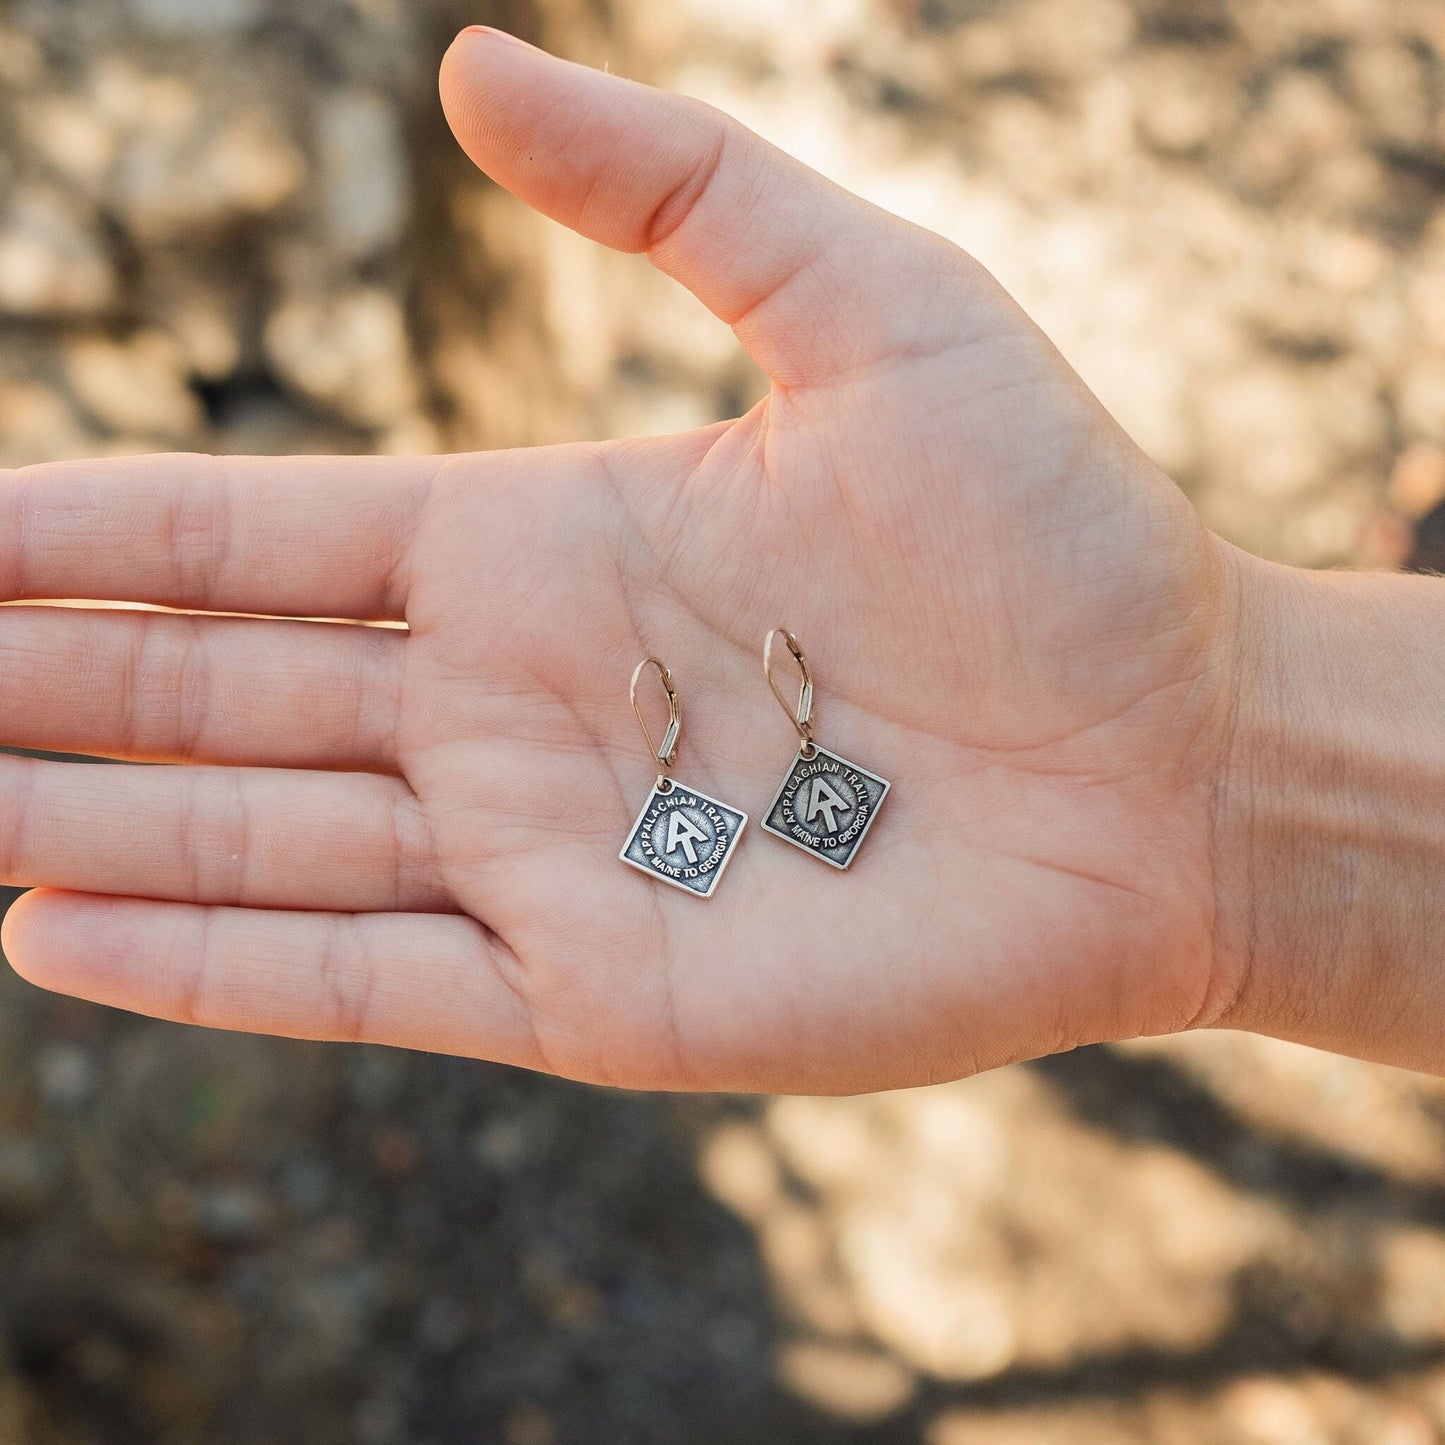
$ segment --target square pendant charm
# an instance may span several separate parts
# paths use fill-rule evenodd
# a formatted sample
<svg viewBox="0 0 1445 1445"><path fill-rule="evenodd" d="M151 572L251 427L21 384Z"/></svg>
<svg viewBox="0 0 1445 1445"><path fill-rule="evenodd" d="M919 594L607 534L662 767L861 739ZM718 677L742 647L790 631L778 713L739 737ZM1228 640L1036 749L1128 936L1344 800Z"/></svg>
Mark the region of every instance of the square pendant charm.
<svg viewBox="0 0 1445 1445"><path fill-rule="evenodd" d="M657 879L705 899L713 894L747 820L747 814L674 781L665 792L655 785L637 819L619 858Z"/></svg>
<svg viewBox="0 0 1445 1445"><path fill-rule="evenodd" d="M794 844L836 868L847 869L890 788L889 782L816 745L814 756L806 759L800 750L761 824L765 830Z"/></svg>

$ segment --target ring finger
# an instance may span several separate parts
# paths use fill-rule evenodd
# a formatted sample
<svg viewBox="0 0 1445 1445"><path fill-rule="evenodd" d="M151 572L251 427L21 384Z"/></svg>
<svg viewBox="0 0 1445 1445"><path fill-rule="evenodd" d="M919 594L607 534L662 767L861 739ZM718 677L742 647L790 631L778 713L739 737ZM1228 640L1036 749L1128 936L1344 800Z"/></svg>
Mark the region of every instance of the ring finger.
<svg viewBox="0 0 1445 1445"><path fill-rule="evenodd" d="M0 745L160 762L204 762L387 772L398 768L393 745L406 634L397 629L334 623L249 619L120 610L0 606Z"/></svg>
<svg viewBox="0 0 1445 1445"><path fill-rule="evenodd" d="M248 907L339 911L446 911L454 908L433 859L426 819L416 798L401 779L371 775L241 768L110 766L0 756L0 885L52 887L85 892Z"/></svg>

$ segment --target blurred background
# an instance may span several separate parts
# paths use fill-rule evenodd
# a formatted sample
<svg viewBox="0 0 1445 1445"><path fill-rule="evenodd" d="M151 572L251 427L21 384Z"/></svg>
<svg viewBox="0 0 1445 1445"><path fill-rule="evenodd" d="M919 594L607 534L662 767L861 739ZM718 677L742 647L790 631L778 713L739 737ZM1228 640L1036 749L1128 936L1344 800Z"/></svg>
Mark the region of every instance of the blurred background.
<svg viewBox="0 0 1445 1445"><path fill-rule="evenodd" d="M467 1062L186 1031L42 995L0 976L0 1445L694 1445L1094 1445L1424 1445L1445 1440L1445 1084L1233 1034L1094 1049L936 1089L843 1101L631 1097ZM0 0L0 465L143 450L411 452L674 430L737 413L761 391L730 335L670 282L539 220L470 171L446 134L433 89L438 56L462 23L495 22L574 58L711 99L852 188L953 237L992 266L1219 531L1255 551L1307 565L1445 566L1445 53L1443 0L32 0Z"/></svg>

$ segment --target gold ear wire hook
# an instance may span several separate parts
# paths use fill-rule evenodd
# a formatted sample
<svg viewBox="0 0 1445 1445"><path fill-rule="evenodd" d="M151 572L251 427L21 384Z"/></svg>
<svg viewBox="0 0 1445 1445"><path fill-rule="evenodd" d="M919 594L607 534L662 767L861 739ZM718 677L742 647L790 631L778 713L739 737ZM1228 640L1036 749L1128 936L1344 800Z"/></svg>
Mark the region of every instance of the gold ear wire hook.
<svg viewBox="0 0 1445 1445"><path fill-rule="evenodd" d="M813 679L804 653L796 637L784 628L774 628L766 638L764 652L764 670L770 688L797 731L801 741L801 754L806 759L811 759L816 753L811 724L813 704ZM801 680L796 710L790 705L779 686L774 674L773 653L774 643L781 636L800 671Z"/></svg>
<svg viewBox="0 0 1445 1445"><path fill-rule="evenodd" d="M657 786L660 792L669 792L672 785L668 776L669 769L675 761L681 724L681 706L669 669L656 658L649 656L636 667L632 676L630 688L631 705L640 725L649 751L659 767ZM666 694L669 711L669 720L661 748L656 747L639 702L638 689L641 678L648 667L656 668Z"/></svg>

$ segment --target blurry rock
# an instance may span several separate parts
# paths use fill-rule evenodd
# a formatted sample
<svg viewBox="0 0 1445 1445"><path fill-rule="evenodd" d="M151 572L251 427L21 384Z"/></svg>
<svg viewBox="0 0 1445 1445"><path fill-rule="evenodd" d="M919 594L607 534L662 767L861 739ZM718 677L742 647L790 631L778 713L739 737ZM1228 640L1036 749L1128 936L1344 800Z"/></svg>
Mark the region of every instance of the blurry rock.
<svg viewBox="0 0 1445 1445"><path fill-rule="evenodd" d="M0 1380L0 1440L27 1445L90 1445L73 1434L67 1442L56 1431L53 1419L46 1418L49 1412L40 1407L29 1389L11 1375L8 1370Z"/></svg>
<svg viewBox="0 0 1445 1445"><path fill-rule="evenodd" d="M1281 529L1278 551L1281 559L1302 566L1346 565L1356 556L1369 514L1367 495L1360 487L1343 487L1290 511Z"/></svg>
<svg viewBox="0 0 1445 1445"><path fill-rule="evenodd" d="M1389 252L1374 238L1356 231L1312 226L1300 239L1300 257L1302 265L1311 281L1325 289L1349 293L1358 293L1375 284L1387 271L1391 258Z"/></svg>
<svg viewBox="0 0 1445 1445"><path fill-rule="evenodd" d="M779 1291L786 1295L797 1319L813 1331L840 1337L858 1335L865 1325L859 1293L852 1278L838 1268L832 1231L818 1213L790 1201L780 1201L758 1224L760 1253Z"/></svg>
<svg viewBox="0 0 1445 1445"><path fill-rule="evenodd" d="M414 1134L406 1129L393 1126L379 1130L372 1140L373 1157L378 1171L383 1177L394 1180L406 1178L415 1173L420 1161L418 1145Z"/></svg>
<svg viewBox="0 0 1445 1445"><path fill-rule="evenodd" d="M158 1274L139 1275L118 1265L90 1232L71 1250L54 1234L31 1234L36 1246L7 1277L4 1308L7 1345L33 1387L43 1394L46 1413L56 1424L55 1436L41 1435L40 1440L95 1445L168 1439L177 1420L195 1419L229 1374L236 1337L227 1327L226 1311L201 1301ZM1 1439L29 1444L34 1435L0 1435Z"/></svg>
<svg viewBox="0 0 1445 1445"><path fill-rule="evenodd" d="M394 1051L376 1048L366 1048L354 1052L348 1059L347 1093L350 1104L367 1113L388 1113L398 1105L407 1078L404 1057Z"/></svg>
<svg viewBox="0 0 1445 1445"><path fill-rule="evenodd" d="M172 82L166 86L154 83L147 87L137 128L119 156L110 187L111 201L139 241L154 242L195 238L198 232L217 230L239 219L273 212L296 193L305 174L305 164L298 150L278 127L274 113L258 106L242 106L226 112L210 107L197 89Z"/></svg>
<svg viewBox="0 0 1445 1445"><path fill-rule="evenodd" d="M416 1337L422 1348L431 1354L446 1355L457 1349L464 1341L473 1324L469 1311L457 1301L445 1296L438 1296L426 1301L416 1322Z"/></svg>
<svg viewBox="0 0 1445 1445"><path fill-rule="evenodd" d="M1307 1445L1328 1445L1329 1441L1303 1391L1292 1385L1262 1377L1242 1381L1230 1387L1221 1403L1222 1420L1239 1432L1236 1438L1244 1445Z"/></svg>
<svg viewBox="0 0 1445 1445"><path fill-rule="evenodd" d="M29 97L17 107L17 118L25 143L53 169L88 195L94 195L113 157L118 139L115 128L88 98L67 92L50 92Z"/></svg>
<svg viewBox="0 0 1445 1445"><path fill-rule="evenodd" d="M1415 274L1407 278L1408 310L1422 337L1434 339L1445 335L1445 244L1437 244L1421 258L1421 264Z"/></svg>
<svg viewBox="0 0 1445 1445"><path fill-rule="evenodd" d="M330 240L347 259L362 260L392 248L400 238L407 220L409 199L409 169L398 106L384 96L363 89L328 93L319 102L316 115L317 154L323 212Z"/></svg>
<svg viewBox="0 0 1445 1445"><path fill-rule="evenodd" d="M30 186L13 192L0 215L0 310L23 317L60 317L91 316L110 308L116 297L116 277L95 221L72 197L48 187Z"/></svg>
<svg viewBox="0 0 1445 1445"><path fill-rule="evenodd" d="M1440 1231L1418 1227L1392 1230L1382 1248L1382 1272L1384 1276L1384 1304L1389 1324L1405 1338L1415 1340L1435 1340L1445 1333L1445 1238Z"/></svg>
<svg viewBox="0 0 1445 1445"><path fill-rule="evenodd" d="M129 7L143 25L160 31L208 33L239 29L253 23L263 12L262 0L128 0Z"/></svg>
<svg viewBox="0 0 1445 1445"><path fill-rule="evenodd" d="M1019 1340L1012 1316L1015 1304L1003 1280L994 1273L970 1277L943 1269L930 1241L918 1231L900 1228L898 1219L883 1208L850 1219L840 1237L839 1248L857 1292L859 1308L871 1334L927 1373L953 1380L985 1379L1002 1371L1015 1359Z"/></svg>
<svg viewBox="0 0 1445 1445"><path fill-rule="evenodd" d="M1384 1408L1375 1439L1375 1445L1439 1445L1440 1436L1423 1410L1406 1403L1400 1403Z"/></svg>
<svg viewBox="0 0 1445 1445"><path fill-rule="evenodd" d="M1418 359L1405 372L1398 387L1397 404L1401 428L1408 434L1427 437L1445 435L1445 356L1432 355Z"/></svg>
<svg viewBox="0 0 1445 1445"><path fill-rule="evenodd" d="M1348 318L1336 294L1312 281L1296 282L1293 277L1259 276L1255 285L1241 282L1241 314L1257 331L1261 339L1296 363L1336 356L1346 351L1349 344Z"/></svg>
<svg viewBox="0 0 1445 1445"><path fill-rule="evenodd" d="M1236 96L1231 83L1205 66L1196 53L1181 49L1146 55L1137 70L1135 89L1136 126L1145 144L1168 155L1186 155L1202 148L1230 119Z"/></svg>
<svg viewBox="0 0 1445 1445"><path fill-rule="evenodd" d="M395 456L413 456L434 454L444 449L440 431L436 423L422 413L412 413L376 435L373 449L380 454Z"/></svg>
<svg viewBox="0 0 1445 1445"><path fill-rule="evenodd" d="M281 1172L280 1183L286 1204L294 1213L303 1217L310 1217L319 1213L327 1206L334 1192L336 1171L328 1160L320 1156L299 1158L288 1162Z"/></svg>
<svg viewBox="0 0 1445 1445"><path fill-rule="evenodd" d="M29 1218L41 1212L55 1198L63 1178L62 1161L54 1148L42 1140L25 1135L3 1134L0 1138L0 1215L15 1219Z"/></svg>
<svg viewBox="0 0 1445 1445"><path fill-rule="evenodd" d="M140 129L173 133L194 124L201 102L195 85L178 65L172 69L182 73L167 73L166 68L144 69L122 53L104 53L97 55L87 73L87 101L96 116L125 135L133 137Z"/></svg>
<svg viewBox="0 0 1445 1445"><path fill-rule="evenodd" d="M106 1227L120 1234L154 1230L157 1212L177 1231L199 1230L198 1219L216 1236L242 1230L238 1216L271 1213L269 1188L260 1181L272 1179L282 1163L302 1152L297 1139L310 1136L327 1107L329 1077L318 1054L302 1047L205 1031L146 1027L130 1032L109 1049L102 1108L95 1109L87 1180L94 1211ZM258 1201L232 1201L223 1197L230 1189L258 1191Z"/></svg>
<svg viewBox="0 0 1445 1445"><path fill-rule="evenodd" d="M65 1042L55 1042L43 1049L38 1057L36 1071L40 1096L46 1107L62 1115L77 1113L92 1097L96 1082L95 1061L90 1051L78 1045Z"/></svg>
<svg viewBox="0 0 1445 1445"><path fill-rule="evenodd" d="M1262 104L1252 116L1248 128L1230 153L1229 166L1246 191L1260 199L1274 197L1298 180L1323 158L1337 155L1353 141L1355 128L1350 111L1323 76L1293 69L1277 73L1270 83Z"/></svg>
<svg viewBox="0 0 1445 1445"><path fill-rule="evenodd" d="M1401 185L1399 175L1384 162L1377 151L1361 142L1353 141L1327 149L1302 170L1303 184L1296 190L1299 201L1317 212L1330 216L1380 217L1384 224L1405 227L1413 224L1412 216L1418 208L1412 187Z"/></svg>
<svg viewBox="0 0 1445 1445"><path fill-rule="evenodd" d="M36 37L7 24L0 31L0 84L17 91L25 90L41 82L46 74L46 60Z"/></svg>
<svg viewBox="0 0 1445 1445"><path fill-rule="evenodd" d="M1389 501L1399 513L1408 518L1421 518L1445 499L1445 447L1421 442L1406 448L1396 460L1389 483Z"/></svg>
<svg viewBox="0 0 1445 1445"><path fill-rule="evenodd" d="M714 1356L731 1364L745 1366L760 1358L762 1347L760 1323L756 1318L739 1309L722 1309L715 1312L708 1324L706 1332L707 1347Z"/></svg>
<svg viewBox="0 0 1445 1445"><path fill-rule="evenodd" d="M302 1313L301 1326L312 1354L313 1368L339 1369L353 1359L366 1342L381 1295L378 1270L364 1263L335 1268L314 1279L314 1286L296 1301Z"/></svg>
<svg viewBox="0 0 1445 1445"><path fill-rule="evenodd" d="M120 432L178 439L192 435L202 427L205 418L199 402L180 373L176 348L162 333L148 331L124 345L98 337L81 337L67 347L67 376L78 399L100 421Z"/></svg>
<svg viewBox="0 0 1445 1445"><path fill-rule="evenodd" d="M513 1407L504 1419L502 1435L505 1445L554 1445L558 1438L556 1425L550 1415L539 1406L529 1402L523 1402Z"/></svg>
<svg viewBox="0 0 1445 1445"><path fill-rule="evenodd" d="M1377 378L1372 389L1376 393L1370 400L1372 405L1379 406L1378 388L1387 385L1397 369L1401 358L1413 351L1419 319L1411 314L1403 291L1388 283L1345 299L1345 324L1338 334L1344 339L1344 349L1353 348L1363 361L1367 361Z"/></svg>
<svg viewBox="0 0 1445 1445"><path fill-rule="evenodd" d="M1081 79L1107 73L1117 64L1134 34L1136 5L1128 0L1032 0L1026 11L1027 18L1014 26L1024 39L1030 69L1054 82Z"/></svg>
<svg viewBox="0 0 1445 1445"><path fill-rule="evenodd" d="M720 419L714 398L694 391L660 385L633 387L619 385L610 410L610 432L623 437L669 435L705 427Z"/></svg>
<svg viewBox="0 0 1445 1445"><path fill-rule="evenodd" d="M811 1187L819 1190L856 1189L863 1187L876 1171L878 1132L866 1115L855 1108L836 1108L834 1100L797 1097L778 1100L769 1111L770 1133L787 1147L790 1168Z"/></svg>
<svg viewBox="0 0 1445 1445"><path fill-rule="evenodd" d="M1349 364L1311 366L1266 356L1254 358L1213 378L1198 399L1206 435L1206 454L1221 475L1238 477L1248 490L1270 499L1296 498L1361 466L1381 469L1387 441L1384 418L1361 369Z"/></svg>
<svg viewBox="0 0 1445 1445"><path fill-rule="evenodd" d="M1445 333L1445 209L1440 209L1423 229L1411 264L1401 275L1404 293L1408 299L1408 309L1418 328L1418 337L1427 344L1436 344Z"/></svg>
<svg viewBox="0 0 1445 1445"><path fill-rule="evenodd" d="M403 1445L407 1438L405 1413L399 1401L387 1394L379 1394L359 1403L354 1419L356 1445Z"/></svg>
<svg viewBox="0 0 1445 1445"><path fill-rule="evenodd" d="M277 1218L273 1202L257 1188L248 1185L210 1186L197 1190L191 1204L190 1223L195 1233L208 1242L225 1247L235 1248L253 1245L270 1232Z"/></svg>
<svg viewBox="0 0 1445 1445"><path fill-rule="evenodd" d="M1229 462L1247 467L1250 489L1275 497L1295 495L1319 481L1325 454L1318 441L1311 384L1293 366L1257 362L1214 380L1200 398L1209 442L1219 458L1221 472Z"/></svg>
<svg viewBox="0 0 1445 1445"><path fill-rule="evenodd" d="M142 283L141 298L146 314L165 330L178 350L178 364L186 374L206 382L219 382L234 373L242 364L245 297L226 282L185 265L163 259L149 265Z"/></svg>
<svg viewBox="0 0 1445 1445"><path fill-rule="evenodd" d="M305 1246L317 1261L329 1265L347 1264L359 1260L366 1248L366 1233L356 1221L342 1216L335 1216L320 1222L305 1240Z"/></svg>
<svg viewBox="0 0 1445 1445"><path fill-rule="evenodd" d="M65 458L83 452L90 437L78 421L70 403L54 389L38 382L0 381L0 465L11 466Z"/></svg>
<svg viewBox="0 0 1445 1445"><path fill-rule="evenodd" d="M345 0L346 7L357 14L377 24L384 25L394 24L398 18L399 8L405 0Z"/></svg>
<svg viewBox="0 0 1445 1445"><path fill-rule="evenodd" d="M776 1155L762 1132L756 1126L733 1120L717 1128L708 1139L699 1159L703 1180L716 1197L745 1218L756 1220L766 1214L777 1201L784 1186Z"/></svg>
<svg viewBox="0 0 1445 1445"><path fill-rule="evenodd" d="M789 1345L780 1359L780 1374L785 1384L800 1396L840 1419L863 1423L881 1420L902 1407L913 1389L913 1376L899 1362L885 1354L846 1346L809 1341Z"/></svg>
<svg viewBox="0 0 1445 1445"><path fill-rule="evenodd" d="M1345 56L1345 75L1351 91L1372 130L1375 140L1401 151L1430 151L1434 143L1433 82L1426 59L1404 41L1384 41L1350 47Z"/></svg>
<svg viewBox="0 0 1445 1445"><path fill-rule="evenodd" d="M501 1114L478 1129L471 1141L471 1154L488 1169L508 1174L520 1167L533 1152L533 1143L526 1120Z"/></svg>
<svg viewBox="0 0 1445 1445"><path fill-rule="evenodd" d="M296 298L282 303L266 324L265 346L277 373L309 398L332 408L347 420L362 426L382 426L412 410L416 398L411 352L404 316L397 298L378 289L360 289L331 298Z"/></svg>

